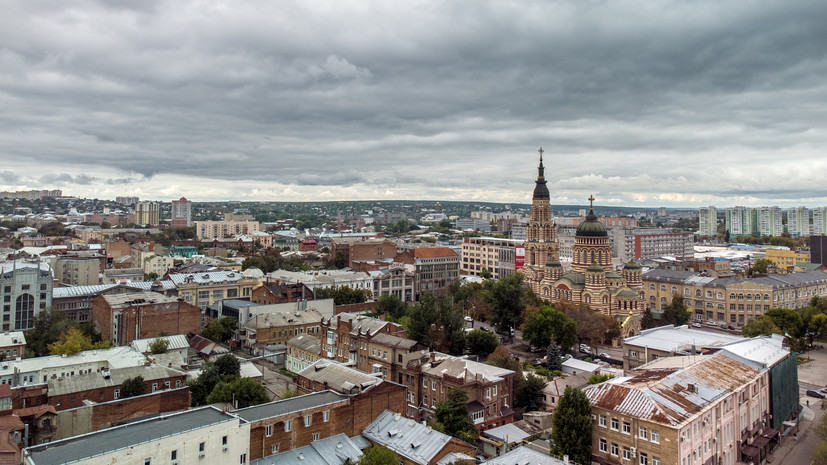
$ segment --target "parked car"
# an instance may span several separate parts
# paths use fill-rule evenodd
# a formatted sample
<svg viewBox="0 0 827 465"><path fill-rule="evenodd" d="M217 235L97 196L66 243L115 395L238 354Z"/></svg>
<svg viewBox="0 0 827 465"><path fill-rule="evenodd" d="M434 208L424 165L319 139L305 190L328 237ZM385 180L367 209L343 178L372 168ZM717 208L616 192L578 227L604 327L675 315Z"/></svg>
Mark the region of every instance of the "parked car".
<svg viewBox="0 0 827 465"><path fill-rule="evenodd" d="M693 322L692 325L693 327L700 328L701 326L702 325L698 322Z"/></svg>
<svg viewBox="0 0 827 465"><path fill-rule="evenodd" d="M469 316L465 316L464 319L467 322L471 322L474 320Z"/></svg>
<svg viewBox="0 0 827 465"><path fill-rule="evenodd" d="M488 327L484 326L481 326L479 329L483 331L489 331Z"/></svg>
<svg viewBox="0 0 827 465"><path fill-rule="evenodd" d="M579 348L581 352L589 354L591 353L591 349L588 345L584 344L580 344Z"/></svg>
<svg viewBox="0 0 827 465"><path fill-rule="evenodd" d="M602 352L604 353L600 353L599 356L602 357L607 358L611 358L611 357L608 353Z"/></svg>
<svg viewBox="0 0 827 465"><path fill-rule="evenodd" d="M717 324L716 322L712 320L708 320L706 323L707 325L712 326L717 326Z"/></svg>
<svg viewBox="0 0 827 465"><path fill-rule="evenodd" d="M728 325L727 329L728 328L730 330L735 330L736 328L732 325Z"/></svg>
<svg viewBox="0 0 827 465"><path fill-rule="evenodd" d="M821 392L817 390L814 390L810 389L812 390L807 390L806 393L807 396L821 399L825 399L826 395Z"/></svg>

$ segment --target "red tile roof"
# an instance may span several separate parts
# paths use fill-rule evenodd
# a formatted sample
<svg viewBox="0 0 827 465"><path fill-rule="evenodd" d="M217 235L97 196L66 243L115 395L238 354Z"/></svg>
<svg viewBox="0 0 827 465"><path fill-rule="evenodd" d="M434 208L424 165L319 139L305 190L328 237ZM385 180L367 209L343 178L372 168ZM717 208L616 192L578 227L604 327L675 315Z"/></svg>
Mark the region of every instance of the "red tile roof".
<svg viewBox="0 0 827 465"><path fill-rule="evenodd" d="M414 249L414 258L428 258L451 257L455 257L459 255L451 249L447 247L428 247L424 248L420 248Z"/></svg>

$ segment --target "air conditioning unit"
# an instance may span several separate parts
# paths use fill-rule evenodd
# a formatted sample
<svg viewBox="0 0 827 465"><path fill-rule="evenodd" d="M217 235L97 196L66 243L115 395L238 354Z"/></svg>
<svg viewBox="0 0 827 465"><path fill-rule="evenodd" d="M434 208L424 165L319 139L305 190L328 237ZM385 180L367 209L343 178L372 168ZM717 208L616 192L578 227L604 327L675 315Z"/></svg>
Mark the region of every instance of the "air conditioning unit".
<svg viewBox="0 0 827 465"><path fill-rule="evenodd" d="M222 452L227 452L229 449L228 445L223 445L222 450L224 451Z"/></svg>
<svg viewBox="0 0 827 465"><path fill-rule="evenodd" d="M630 447L630 457L633 458L636 456L636 447Z"/></svg>
<svg viewBox="0 0 827 465"><path fill-rule="evenodd" d="M205 458L205 452L200 452L199 455L199 459L201 459Z"/></svg>
<svg viewBox="0 0 827 465"><path fill-rule="evenodd" d="M594 414L591 415L592 419L592 420L596 420L597 418L598 417Z"/></svg>

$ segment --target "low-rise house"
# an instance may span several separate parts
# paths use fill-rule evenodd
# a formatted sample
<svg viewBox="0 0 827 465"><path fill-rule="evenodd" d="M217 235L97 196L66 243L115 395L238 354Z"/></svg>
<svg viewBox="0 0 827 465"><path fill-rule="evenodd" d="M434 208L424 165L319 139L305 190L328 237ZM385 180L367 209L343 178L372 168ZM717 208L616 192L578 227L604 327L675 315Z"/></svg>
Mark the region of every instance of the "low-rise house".
<svg viewBox="0 0 827 465"><path fill-rule="evenodd" d="M26 448L23 452L24 464L35 465L59 463L88 464L113 463L142 463L146 465L154 463L236 463L247 464L249 459L250 431L249 423L235 415L223 412L215 407L209 406L182 412L162 415L83 435Z"/></svg>
<svg viewBox="0 0 827 465"><path fill-rule="evenodd" d="M644 364L663 357L708 353L717 349L726 344L743 340L743 336L714 331L692 328L686 325L675 327L674 324L643 330L639 335L623 339L623 354L624 370L632 369Z"/></svg>
<svg viewBox="0 0 827 465"><path fill-rule="evenodd" d="M398 455L402 464L409 465L436 465L442 458L451 453L460 453L470 456L475 456L475 448L470 444L434 430L430 427L391 411L384 412L362 432L363 436L373 443L386 447Z"/></svg>
<svg viewBox="0 0 827 465"><path fill-rule="evenodd" d="M593 374L600 370L600 366L597 364L574 358L570 358L562 363L562 371L564 374L575 375L579 373L586 373Z"/></svg>
<svg viewBox="0 0 827 465"><path fill-rule="evenodd" d="M573 375L557 377L549 381L543 389L543 401L546 411L554 412L560 399L564 393L567 387L578 389L588 385L588 381L591 375L589 372L582 372Z"/></svg>
<svg viewBox="0 0 827 465"><path fill-rule="evenodd" d="M321 343L318 337L308 334L300 334L287 341L287 354L285 368L294 373L298 373L321 358Z"/></svg>
<svg viewBox="0 0 827 465"><path fill-rule="evenodd" d="M254 461L252 465L292 465L299 463L317 465L342 465L348 460L352 463L356 463L362 455L362 449L366 446L359 436L351 438L341 433L336 435L314 441L308 445L258 459Z"/></svg>
<svg viewBox="0 0 827 465"><path fill-rule="evenodd" d="M588 387L584 391L592 406L592 460L600 464L619 463L632 460L636 463L667 464L729 463L764 460L773 444L778 442L778 431L769 426L770 417L768 371L753 362L720 353L712 355L663 358L644 366L627 376Z"/></svg>
<svg viewBox="0 0 827 465"><path fill-rule="evenodd" d="M509 465L520 464L543 465L569 465L568 460L562 460L551 456L546 453L542 453L529 447L519 447L499 457L496 457L483 462L482 465Z"/></svg>
<svg viewBox="0 0 827 465"><path fill-rule="evenodd" d="M515 423L510 423L487 430L481 433L480 440L483 446L483 452L490 457L496 457L501 456L513 449L522 445L522 443L530 437L541 432L540 428L535 428L526 424L518 425Z"/></svg>
<svg viewBox="0 0 827 465"><path fill-rule="evenodd" d="M295 302L301 300L314 300L314 293L308 287L301 283L286 284L275 281L269 281L253 290L251 300L258 304L265 305L281 303Z"/></svg>
<svg viewBox="0 0 827 465"><path fill-rule="evenodd" d="M341 394L350 395L356 394L383 382L382 378L374 375L370 375L332 360L323 359L314 363L297 373L296 381L298 392L302 394L327 390L332 390Z"/></svg>
<svg viewBox="0 0 827 465"><path fill-rule="evenodd" d="M26 341L23 331L12 331L10 332L6 332L0 333L0 352L4 357L4 359L15 358L19 356L22 357L25 351Z"/></svg>
<svg viewBox="0 0 827 465"><path fill-rule="evenodd" d="M274 313L257 313L241 327L241 339L244 347L252 349L260 355L264 346L278 344L285 344L296 335L305 334L320 335L320 325L322 318L321 314L314 309L299 311L286 311Z"/></svg>

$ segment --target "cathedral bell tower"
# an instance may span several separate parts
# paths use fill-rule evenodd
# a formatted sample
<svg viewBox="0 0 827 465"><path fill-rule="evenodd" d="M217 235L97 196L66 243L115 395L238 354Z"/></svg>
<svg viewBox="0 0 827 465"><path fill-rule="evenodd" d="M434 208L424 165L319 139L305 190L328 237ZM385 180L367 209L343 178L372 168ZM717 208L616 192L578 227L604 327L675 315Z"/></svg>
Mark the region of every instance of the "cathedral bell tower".
<svg viewBox="0 0 827 465"><path fill-rule="evenodd" d="M537 178L534 189L525 245L526 261L526 277L535 293L541 295L540 286L545 274L545 264L554 261L559 261L559 246L557 240L557 234L556 225L553 223L549 192L544 174L543 155L544 151L541 147L538 151L540 155Z"/></svg>

